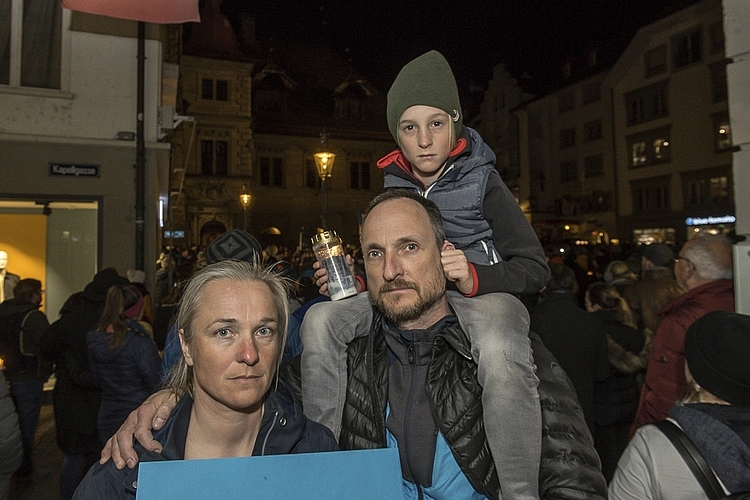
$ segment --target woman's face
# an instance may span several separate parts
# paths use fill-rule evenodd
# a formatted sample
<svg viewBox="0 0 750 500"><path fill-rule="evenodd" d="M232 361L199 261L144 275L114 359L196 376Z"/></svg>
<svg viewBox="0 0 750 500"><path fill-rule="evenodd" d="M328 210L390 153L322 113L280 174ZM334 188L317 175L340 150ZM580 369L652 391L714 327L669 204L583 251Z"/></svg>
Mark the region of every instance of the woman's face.
<svg viewBox="0 0 750 500"><path fill-rule="evenodd" d="M237 411L258 410L262 407L263 399L273 380L277 363L280 338L278 312L269 287L261 281L241 281L225 279L208 282L203 288L198 309L192 324L193 340L188 346L180 335L186 363L193 367L195 400L197 404L213 401Z"/></svg>

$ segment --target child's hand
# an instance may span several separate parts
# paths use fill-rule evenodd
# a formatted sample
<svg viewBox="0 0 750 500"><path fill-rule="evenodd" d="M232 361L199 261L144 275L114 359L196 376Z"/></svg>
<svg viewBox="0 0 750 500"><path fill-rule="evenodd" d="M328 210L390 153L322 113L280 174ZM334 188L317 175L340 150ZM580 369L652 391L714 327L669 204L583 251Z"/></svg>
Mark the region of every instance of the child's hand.
<svg viewBox="0 0 750 500"><path fill-rule="evenodd" d="M315 282L319 289L319 294L328 296L328 277L326 269L319 264L316 260L313 264ZM355 275L355 263L353 258L348 253L345 257L347 264L353 276ZM355 280L357 285L358 293L360 290L360 282Z"/></svg>
<svg viewBox="0 0 750 500"><path fill-rule="evenodd" d="M445 276L450 281L456 284L459 291L464 294L472 293L474 284L472 275L467 258L462 250L457 250L451 243L446 243L443 247L441 254L441 262Z"/></svg>

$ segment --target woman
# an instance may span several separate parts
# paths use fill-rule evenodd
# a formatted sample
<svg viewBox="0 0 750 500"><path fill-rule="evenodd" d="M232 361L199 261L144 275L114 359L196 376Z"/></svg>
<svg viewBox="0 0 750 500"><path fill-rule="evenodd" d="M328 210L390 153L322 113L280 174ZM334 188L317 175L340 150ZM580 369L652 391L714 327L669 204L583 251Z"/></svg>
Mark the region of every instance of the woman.
<svg viewBox="0 0 750 500"><path fill-rule="evenodd" d="M600 319L607 333L608 355L610 370L608 377L605 381L597 383L595 390L595 424L594 441L602 462L602 471L607 481L611 480L619 458L628 443L629 431L637 408L639 395L637 378L645 369L648 359L648 349L650 336L636 329L626 302L618 293L615 287L608 284L599 282L590 285L585 294L585 305L587 311Z"/></svg>
<svg viewBox="0 0 750 500"><path fill-rule="evenodd" d="M102 400L98 415L97 425L101 442L104 443L119 427L131 411L138 407L156 388L160 382L160 358L155 344L139 320L145 299L134 285L122 286L113 286L109 288L103 312L95 330L87 332L87 341L90 367L95 383L102 388Z"/></svg>
<svg viewBox="0 0 750 500"><path fill-rule="evenodd" d="M328 429L307 419L287 388L276 377L285 342L288 313L287 285L284 279L254 264L236 261L220 261L197 272L185 289L178 313L178 322L183 356L173 368L168 385L180 400L163 428L153 436L164 445L160 453L147 452L137 444L140 461L235 457L337 450L335 438ZM122 484L135 485L137 480L137 468L118 470L110 460L104 465L95 464L76 492L75 499L132 498L135 494L135 488L123 489Z"/></svg>
<svg viewBox="0 0 750 500"><path fill-rule="evenodd" d="M679 425L714 471L726 493L750 492L750 351L750 316L722 311L716 311L707 314L694 322L687 331L685 342L686 367L685 372L690 392L683 402L675 405L670 412L668 419ZM707 496L681 456L666 436L656 426L649 424L638 429L622 456L609 489L610 500L634 499L675 500L703 499Z"/></svg>

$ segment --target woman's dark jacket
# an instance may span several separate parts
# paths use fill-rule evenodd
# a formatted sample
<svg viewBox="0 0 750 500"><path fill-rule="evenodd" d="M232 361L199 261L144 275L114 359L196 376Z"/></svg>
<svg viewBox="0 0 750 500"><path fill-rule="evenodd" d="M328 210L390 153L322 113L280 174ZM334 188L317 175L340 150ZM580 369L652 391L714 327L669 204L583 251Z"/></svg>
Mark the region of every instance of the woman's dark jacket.
<svg viewBox="0 0 750 500"><path fill-rule="evenodd" d="M265 411L252 456L274 455L334 451L338 449L335 438L329 429L306 418L286 385L280 382L277 389L269 391L265 404ZM96 463L88 472L75 493L74 500L125 499L131 500L135 498L138 474L138 468L117 470L112 460L102 465ZM154 438L163 445L162 453L148 452L136 442L135 449L141 462L184 459L185 446L193 401L190 396L183 396L180 400L162 429L154 433Z"/></svg>
<svg viewBox="0 0 750 500"><path fill-rule="evenodd" d="M476 491L493 498L498 498L499 483L494 464L485 435L481 398L482 392L476 377L477 366L471 357L468 340L458 324L451 324L437 335L427 377L426 386L435 424L448 443L459 466ZM530 332L537 371L543 423L542 455L540 465L540 499L559 499L606 498L606 483L600 471L600 462L571 384L564 372L536 335ZM370 334L352 342L348 349L348 380L340 443L342 449L371 449L386 447L386 408L388 396L388 350L382 330L382 315L376 309Z"/></svg>
<svg viewBox="0 0 750 500"><path fill-rule="evenodd" d="M103 390L97 425L103 443L115 433L127 416L152 394L161 381L160 370L161 361L155 344L138 322L130 320L128 324L128 332L120 345L110 350L109 344L115 335L96 330L88 331L87 338L90 365L94 380Z"/></svg>
<svg viewBox="0 0 750 500"><path fill-rule="evenodd" d="M609 376L605 381L597 382L595 389L595 420L597 425L606 426L621 423L631 423L637 409L639 394L637 379L638 374L644 372L648 359L648 346L643 332L622 323L617 320L615 311L605 310L600 310L590 313L600 319L607 334L608 350L608 357L610 365Z"/></svg>

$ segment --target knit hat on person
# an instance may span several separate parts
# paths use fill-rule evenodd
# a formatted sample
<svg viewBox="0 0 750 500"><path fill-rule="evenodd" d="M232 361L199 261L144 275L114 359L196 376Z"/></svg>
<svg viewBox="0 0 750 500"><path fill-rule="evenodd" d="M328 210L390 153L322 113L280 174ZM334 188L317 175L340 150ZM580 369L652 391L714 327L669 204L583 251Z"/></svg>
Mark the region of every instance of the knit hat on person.
<svg viewBox="0 0 750 500"><path fill-rule="evenodd" d="M456 81L448 61L438 52L433 50L418 57L405 65L398 74L387 95L387 120L389 129L396 142L400 144L398 134L398 124L404 112L411 106L422 105L434 107L442 110L449 114L453 122L456 139L460 136L463 123L463 116Z"/></svg>
<svg viewBox="0 0 750 500"><path fill-rule="evenodd" d="M262 248L257 239L245 231L239 229L235 229L220 236L213 241L206 249L206 258L207 264L212 264L224 260L232 260L243 261L253 263L262 259Z"/></svg>
<svg viewBox="0 0 750 500"><path fill-rule="evenodd" d="M641 254L649 260L656 266L661 267L668 267L673 262L674 256L672 249L664 243L652 243L644 247Z"/></svg>
<svg viewBox="0 0 750 500"><path fill-rule="evenodd" d="M695 381L709 392L733 405L750 407L750 333L750 316L742 314L723 311L713 311L698 319L688 328L685 339L685 353L688 367Z"/></svg>
<svg viewBox="0 0 750 500"><path fill-rule="evenodd" d="M115 286L123 287L129 283L128 279L119 275L114 268L105 268L97 273L92 280L84 289L82 295L86 299L97 302L102 302L106 301L107 293L110 287Z"/></svg>

